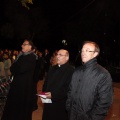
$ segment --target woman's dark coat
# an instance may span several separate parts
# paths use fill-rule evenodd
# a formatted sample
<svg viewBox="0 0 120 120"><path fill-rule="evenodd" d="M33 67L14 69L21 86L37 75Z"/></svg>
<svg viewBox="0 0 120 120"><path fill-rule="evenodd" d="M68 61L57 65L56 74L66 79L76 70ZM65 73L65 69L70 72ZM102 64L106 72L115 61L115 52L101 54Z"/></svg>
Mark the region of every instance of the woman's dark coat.
<svg viewBox="0 0 120 120"><path fill-rule="evenodd" d="M99 65L97 64L97 60L94 58L82 66L76 69L74 73L73 72L72 80L70 85L70 89L68 94L68 98L66 103L66 107L68 111L70 119L68 120L104 120L112 103L113 95L112 80L110 75L108 71Z"/></svg>
<svg viewBox="0 0 120 120"><path fill-rule="evenodd" d="M60 66L56 65L50 68L49 73L48 71L48 75L43 86L43 91L46 92L51 92L52 96L52 103L46 103L44 104L43 115L42 120L67 120L67 116L65 106L67 95L68 87L71 80L71 77L74 70L74 68L67 63L65 64Z"/></svg>
<svg viewBox="0 0 120 120"><path fill-rule="evenodd" d="M22 55L21 55L17 61L13 63L10 69L14 77L10 87L10 90L8 95L6 104L2 118L2 120L32 120L32 116L33 102L32 98L34 93L34 89L35 89L33 82L34 83L33 77L36 64L36 57L34 53L28 53L30 54Z"/></svg>

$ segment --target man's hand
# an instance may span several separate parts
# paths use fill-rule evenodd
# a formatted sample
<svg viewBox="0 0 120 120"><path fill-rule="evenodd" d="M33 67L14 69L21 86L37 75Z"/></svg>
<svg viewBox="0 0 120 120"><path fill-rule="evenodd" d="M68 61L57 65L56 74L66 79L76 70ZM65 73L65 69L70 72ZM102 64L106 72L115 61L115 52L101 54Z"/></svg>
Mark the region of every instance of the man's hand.
<svg viewBox="0 0 120 120"><path fill-rule="evenodd" d="M51 99L52 95L51 97L51 92L46 92L45 94L47 98Z"/></svg>

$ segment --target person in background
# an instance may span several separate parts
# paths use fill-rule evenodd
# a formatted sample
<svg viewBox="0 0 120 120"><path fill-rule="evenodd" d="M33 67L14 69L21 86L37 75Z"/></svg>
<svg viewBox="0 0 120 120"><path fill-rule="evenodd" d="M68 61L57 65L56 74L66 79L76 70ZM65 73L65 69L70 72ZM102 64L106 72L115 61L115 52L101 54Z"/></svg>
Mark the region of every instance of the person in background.
<svg viewBox="0 0 120 120"><path fill-rule="evenodd" d="M15 60L10 69L13 76L13 80L11 84L10 89L8 94L6 103L1 120L32 120L33 100L32 98L33 96L35 87L33 86L34 84L34 73L36 65L36 62L37 58L33 51L34 47L34 46L33 42L27 39L25 39L22 45L21 44L22 49L20 53Z"/></svg>
<svg viewBox="0 0 120 120"><path fill-rule="evenodd" d="M19 51L16 50L13 50L11 54L11 60L13 64L14 62L17 58L18 54L21 55L18 53L22 51L17 52Z"/></svg>
<svg viewBox="0 0 120 120"><path fill-rule="evenodd" d="M67 115L65 107L65 103L66 103L68 87L71 80L72 72L73 74L74 69L69 63L69 53L68 51L64 49L60 49L57 53L57 65L51 66L49 70L46 78L43 85L42 92L45 92L46 97L51 99L52 101L52 103L44 103L43 113L42 118L42 120L67 120Z"/></svg>
<svg viewBox="0 0 120 120"><path fill-rule="evenodd" d="M34 110L36 110L38 107L37 100L38 102L38 96L36 94L38 93L37 86L39 81L44 80L45 74L44 60L42 56L42 52L41 52L37 50L37 52L35 49L34 53L37 57L38 58L36 62L36 67L34 77L34 84L33 82L34 90L34 95L32 99L33 99L33 101L34 105L32 106L34 106L33 109Z"/></svg>
<svg viewBox="0 0 120 120"><path fill-rule="evenodd" d="M98 56L100 52L100 48L99 47L95 42L89 41L85 41L83 44L83 46L81 52L81 57L83 64L75 70L72 76L72 79L69 88L68 94L68 98L66 102L66 108L68 112L69 118L69 120L105 120L105 118L112 103L113 99L113 94L112 79L110 74L107 70L97 63L97 56Z"/></svg>
<svg viewBox="0 0 120 120"><path fill-rule="evenodd" d="M40 69L39 74L39 80L44 80L45 74L45 65L44 61L43 54L40 50L38 53L39 63L40 68L39 71Z"/></svg>
<svg viewBox="0 0 120 120"><path fill-rule="evenodd" d="M43 54L45 66L45 70L46 76L48 71L49 70L50 64L50 60L51 56L48 50L49 49L45 49L44 53Z"/></svg>
<svg viewBox="0 0 120 120"><path fill-rule="evenodd" d="M11 61L10 57L9 56L8 52L4 52L3 54L3 58L4 60L3 61L4 65L4 69L6 78L6 82L9 81L9 77L11 76L10 68L12 64Z"/></svg>
<svg viewBox="0 0 120 120"><path fill-rule="evenodd" d="M5 72L4 67L3 58L4 57L0 56L0 79L5 79L6 80Z"/></svg>
<svg viewBox="0 0 120 120"><path fill-rule="evenodd" d="M56 65L57 63L57 52L59 51L55 50L52 55L50 59L50 67Z"/></svg>

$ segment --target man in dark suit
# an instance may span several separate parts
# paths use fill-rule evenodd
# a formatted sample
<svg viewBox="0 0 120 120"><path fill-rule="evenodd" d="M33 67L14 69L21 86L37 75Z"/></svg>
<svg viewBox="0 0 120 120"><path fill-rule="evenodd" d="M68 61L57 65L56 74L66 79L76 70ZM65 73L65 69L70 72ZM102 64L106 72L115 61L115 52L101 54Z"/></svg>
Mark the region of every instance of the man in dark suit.
<svg viewBox="0 0 120 120"><path fill-rule="evenodd" d="M74 70L73 66L72 66L68 63L69 59L69 54L67 50L62 49L58 51L57 56L57 65L52 66L49 70L46 78L44 83L42 91L45 92L46 97L51 99L52 101L52 103L44 103L44 106L42 120L68 120L67 115L65 107L65 103L66 103L68 87L71 80L71 77Z"/></svg>
<svg viewBox="0 0 120 120"><path fill-rule="evenodd" d="M83 63L81 66L77 67L72 76L72 79L69 87L68 96L66 103L66 108L69 114L69 120L105 120L106 117L108 113L109 109L112 104L113 100L113 90L112 79L110 74L108 70L107 70L99 64L97 62L97 56L99 55L100 51L98 44L92 41L84 41L81 51L81 59Z"/></svg>

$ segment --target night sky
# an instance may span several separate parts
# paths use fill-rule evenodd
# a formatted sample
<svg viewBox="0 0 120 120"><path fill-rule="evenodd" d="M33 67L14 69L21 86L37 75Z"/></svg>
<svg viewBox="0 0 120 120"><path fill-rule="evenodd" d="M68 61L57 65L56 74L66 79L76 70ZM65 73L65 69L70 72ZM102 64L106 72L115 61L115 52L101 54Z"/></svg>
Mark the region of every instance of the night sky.
<svg viewBox="0 0 120 120"><path fill-rule="evenodd" d="M120 39L120 0L34 0L32 5L28 5L30 9L29 10L21 5L21 3L17 0L2 0L0 6L0 39L3 44L0 44L0 48L19 49L21 45L23 40L26 38L32 39L35 44L39 50L46 48L53 50L58 49L62 47L65 47L70 50L78 50L84 40L90 40L95 41L99 44L103 51L107 52L108 51L114 53L115 50L119 55ZM62 44L61 40L66 40L67 44L66 46Z"/></svg>

